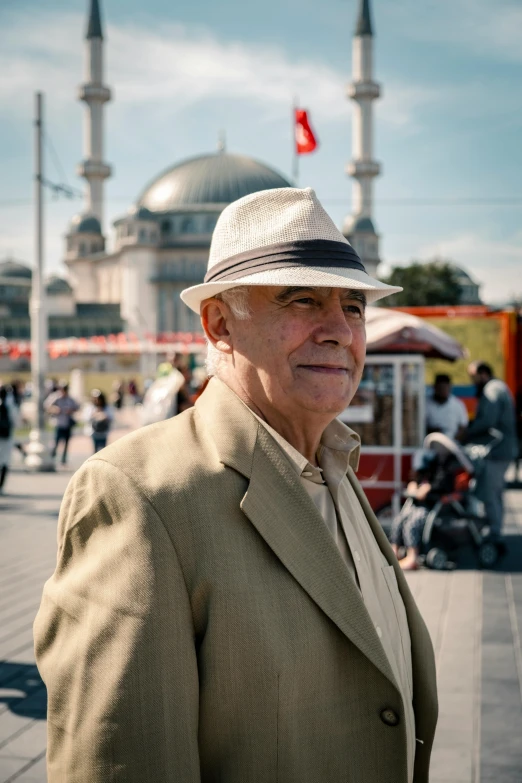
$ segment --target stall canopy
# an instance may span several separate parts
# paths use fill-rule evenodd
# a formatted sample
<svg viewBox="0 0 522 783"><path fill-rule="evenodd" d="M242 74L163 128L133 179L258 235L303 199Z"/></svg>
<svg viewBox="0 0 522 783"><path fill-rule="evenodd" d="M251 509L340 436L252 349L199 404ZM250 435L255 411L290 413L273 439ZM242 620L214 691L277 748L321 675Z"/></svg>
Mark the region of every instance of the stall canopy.
<svg viewBox="0 0 522 783"><path fill-rule="evenodd" d="M367 335L367 353L412 353L421 354L428 358L440 358L452 361L467 357L467 351L462 345L443 331L417 316L395 310L378 307L368 307L366 313Z"/></svg>

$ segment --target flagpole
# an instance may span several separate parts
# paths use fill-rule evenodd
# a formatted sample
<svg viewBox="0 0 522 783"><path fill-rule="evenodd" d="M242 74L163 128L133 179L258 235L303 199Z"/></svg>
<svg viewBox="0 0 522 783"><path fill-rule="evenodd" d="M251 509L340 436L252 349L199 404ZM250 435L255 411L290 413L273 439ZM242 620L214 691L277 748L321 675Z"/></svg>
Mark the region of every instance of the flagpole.
<svg viewBox="0 0 522 783"><path fill-rule="evenodd" d="M296 112L299 102L297 96L294 96L294 99L292 111L292 137L293 149L292 176L294 187L299 187L299 155L297 149L296 126Z"/></svg>

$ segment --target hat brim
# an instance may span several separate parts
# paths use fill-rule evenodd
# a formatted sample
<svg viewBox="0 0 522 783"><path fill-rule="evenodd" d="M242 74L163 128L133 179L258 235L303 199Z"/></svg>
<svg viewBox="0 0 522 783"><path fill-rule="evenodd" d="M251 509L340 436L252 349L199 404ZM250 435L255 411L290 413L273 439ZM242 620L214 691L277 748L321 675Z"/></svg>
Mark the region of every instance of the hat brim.
<svg viewBox="0 0 522 783"><path fill-rule="evenodd" d="M195 285L182 291L180 295L182 300L190 309L199 314L201 303L205 300L229 289L244 285L255 286L300 286L344 288L364 291L369 305L385 297L403 291L401 287L391 286L380 281L357 269L329 268L319 268L309 267L305 269L288 268L274 269L254 273L228 282L212 282Z"/></svg>

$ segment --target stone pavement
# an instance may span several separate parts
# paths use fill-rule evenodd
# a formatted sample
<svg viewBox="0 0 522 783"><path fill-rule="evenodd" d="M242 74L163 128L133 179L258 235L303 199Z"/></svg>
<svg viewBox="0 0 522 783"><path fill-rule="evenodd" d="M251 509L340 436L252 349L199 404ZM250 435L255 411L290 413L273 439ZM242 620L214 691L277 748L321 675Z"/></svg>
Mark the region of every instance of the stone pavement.
<svg viewBox="0 0 522 783"><path fill-rule="evenodd" d="M492 572L475 571L472 560L465 569L441 573L425 570L408 575L410 585L430 630L436 651L441 712L433 757L431 783L522 783L522 491L509 491L507 495L507 528L510 552L499 570ZM32 623L38 607L43 583L53 571L56 551L56 518L63 493L73 468L56 474L27 475L18 469L9 476L6 495L0 498L0 783L45 783L45 691L34 664L32 641ZM72 468L77 467L91 449L88 439L77 437L71 450Z"/></svg>

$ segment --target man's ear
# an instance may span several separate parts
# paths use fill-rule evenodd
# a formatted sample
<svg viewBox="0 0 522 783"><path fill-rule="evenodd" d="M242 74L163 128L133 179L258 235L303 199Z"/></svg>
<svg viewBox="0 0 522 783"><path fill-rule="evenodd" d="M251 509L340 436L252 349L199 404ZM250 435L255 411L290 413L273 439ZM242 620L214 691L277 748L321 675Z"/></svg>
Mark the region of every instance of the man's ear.
<svg viewBox="0 0 522 783"><path fill-rule="evenodd" d="M225 303L215 298L211 298L203 301L201 305L200 313L202 325L206 336L210 343L219 351L230 354L232 353L232 338L228 328L228 320L230 317L230 311Z"/></svg>

